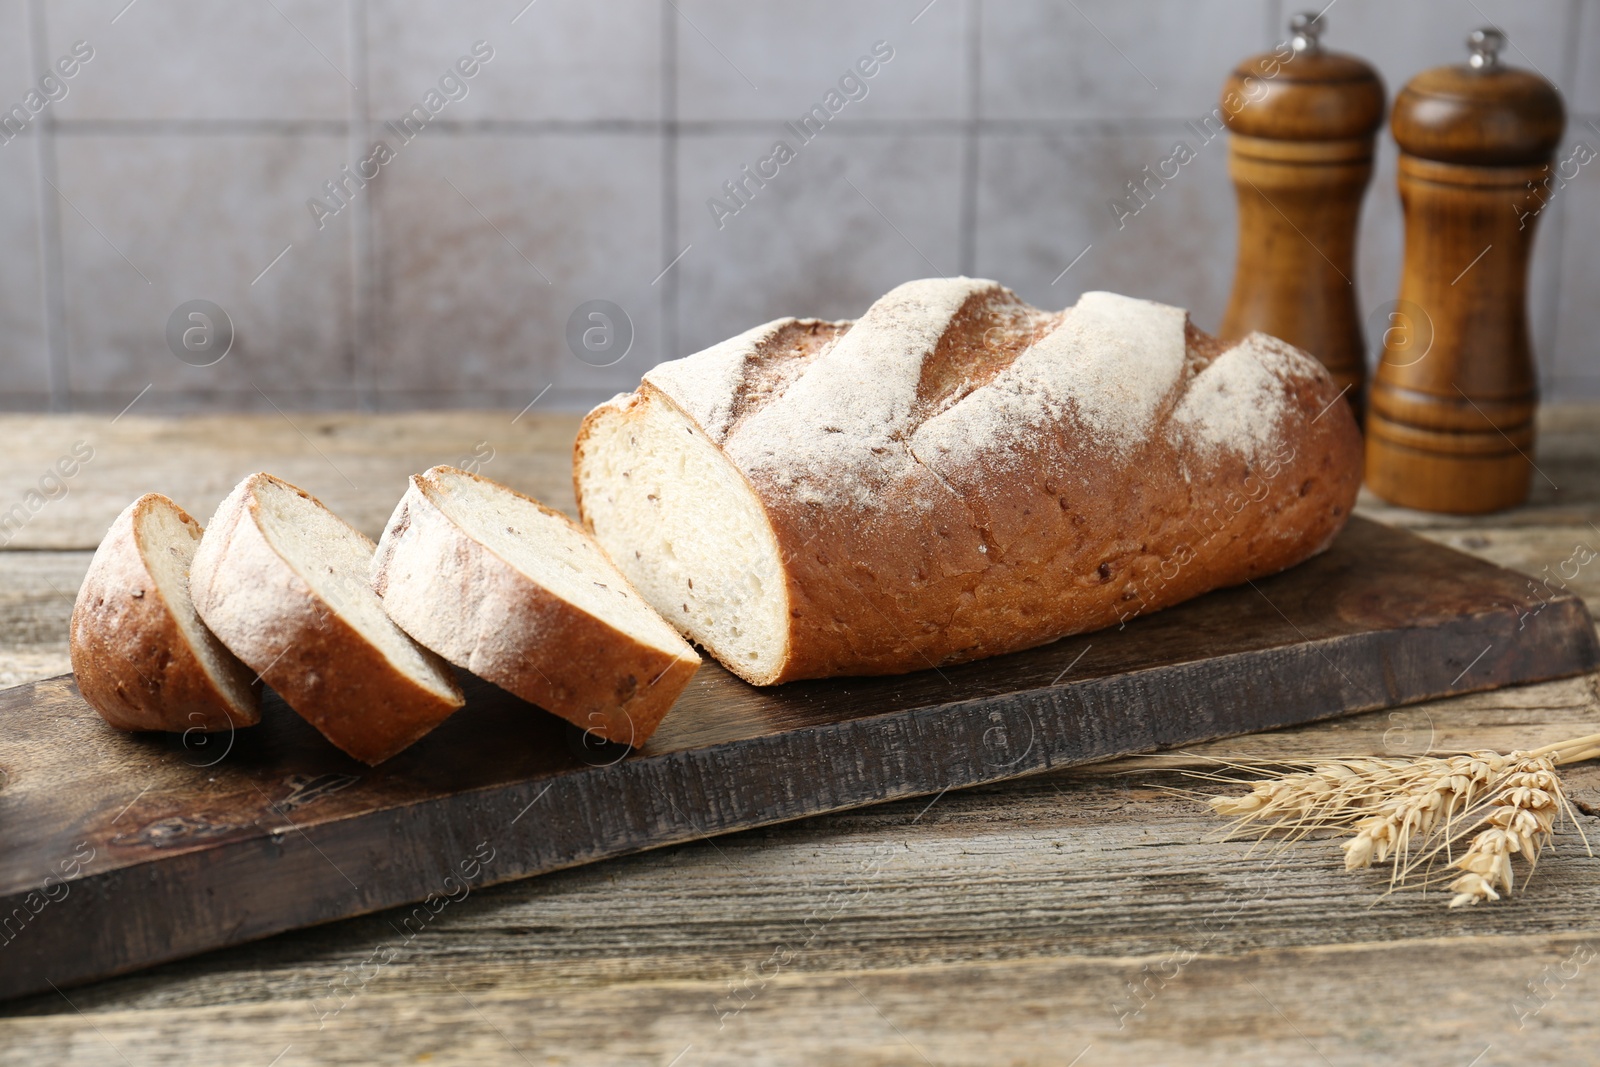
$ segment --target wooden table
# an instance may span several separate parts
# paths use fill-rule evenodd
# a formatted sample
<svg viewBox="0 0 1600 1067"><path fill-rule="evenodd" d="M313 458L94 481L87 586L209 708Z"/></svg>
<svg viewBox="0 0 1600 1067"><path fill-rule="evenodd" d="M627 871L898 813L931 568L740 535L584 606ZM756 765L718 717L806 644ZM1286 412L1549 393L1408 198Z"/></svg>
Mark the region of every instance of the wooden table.
<svg viewBox="0 0 1600 1067"><path fill-rule="evenodd" d="M668 849L470 893L407 939L387 913L288 935L60 994L0 1005L0 1064L208 1063L286 1067L309 1063L698 1064L1434 1064L1593 1063L1600 1054L1600 867L1570 830L1515 900L1450 912L1438 895L1380 898L1381 878L1345 874L1332 844L1307 842L1272 854L1207 839L1216 824L1199 806L1166 791L1189 783L1164 764L1130 760L825 817ZM7 459L0 480L0 515L38 489L42 501L0 551L0 685L66 672L70 603L103 528L138 491L163 490L203 519L242 474L266 468L306 487L375 536L412 471L493 453L483 472L570 510L569 448L575 417L494 412L376 416L306 414L159 420L78 416L0 418ZM1600 729L1600 680L1593 676L1415 706L1208 746L1210 754L1322 754L1529 746ZM1600 407L1571 407L1544 413L1532 503L1516 512L1470 520L1423 515L1364 500L1363 513L1532 574L1567 560L1579 542L1600 550ZM1600 770L1580 766L1567 775L1592 839L1600 839ZM62 488L46 472L81 441L94 455ZM1600 611L1600 559L1571 582Z"/></svg>

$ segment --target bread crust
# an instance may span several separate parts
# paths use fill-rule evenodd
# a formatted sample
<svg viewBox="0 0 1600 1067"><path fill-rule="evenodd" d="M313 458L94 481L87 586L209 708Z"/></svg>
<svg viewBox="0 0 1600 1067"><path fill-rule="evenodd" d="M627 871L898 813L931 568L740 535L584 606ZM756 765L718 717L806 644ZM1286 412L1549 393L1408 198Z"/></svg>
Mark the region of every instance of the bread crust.
<svg viewBox="0 0 1600 1067"><path fill-rule="evenodd" d="M70 659L81 696L114 728L132 731L218 731L255 725L260 719L259 687L251 687L252 701L246 705L236 704L217 682L190 643L156 583L137 536L137 525L153 508L170 507L184 524L199 534L199 523L171 500L159 494L147 494L134 501L116 518L96 551L78 593L70 623ZM231 661L241 683L251 686L251 675L241 663Z"/></svg>
<svg viewBox="0 0 1600 1067"><path fill-rule="evenodd" d="M371 766L386 760L426 735L465 702L451 678L452 696L444 697L405 674L322 597L268 541L258 522L256 488L268 479L323 507L314 496L272 476L258 472L241 483L220 506L200 545L191 570L191 591L198 613L218 638L336 747ZM449 680L449 667L423 649ZM257 607L266 598L271 609L263 613Z"/></svg>
<svg viewBox="0 0 1600 1067"><path fill-rule="evenodd" d="M414 477L385 529L373 561L372 582L392 620L421 644L463 668L605 740L639 747L650 737L700 665L699 657L686 647L687 657L668 654L619 630L534 581L442 513L437 497L442 491L434 469ZM588 538L569 518L526 496L467 471L451 472L513 494Z"/></svg>
<svg viewBox="0 0 1600 1067"><path fill-rule="evenodd" d="M870 500L818 499L732 453L727 445L753 415L697 395L673 395L653 381L589 413L574 445L574 476L581 517L590 529L581 461L603 419L639 420L646 405L666 404L718 446L759 498L781 548L790 607L788 650L776 672L754 676L737 663L724 664L756 685L846 674L901 673L1025 649L1073 634L1117 625L1208 591L1277 572L1326 549L1348 518L1361 482L1361 441L1351 413L1322 364L1276 340L1257 334L1243 342L1270 354L1277 389L1269 449L1251 458L1241 451L1185 447L1170 434L1174 411L1201 372L1232 348L1186 324L1183 376L1142 435L1127 447L1109 451L1076 417L1061 417L947 463L934 453L916 456L870 486ZM962 366L982 384L1037 336L1024 333L996 356L985 342L995 309L1016 298L995 286L964 303L921 370L924 384L938 370L958 400L974 391L972 381L955 386L948 368ZM736 375L740 396L783 397L786 383L762 380L771 373L757 350ZM723 422L708 429L700 414L714 409Z"/></svg>

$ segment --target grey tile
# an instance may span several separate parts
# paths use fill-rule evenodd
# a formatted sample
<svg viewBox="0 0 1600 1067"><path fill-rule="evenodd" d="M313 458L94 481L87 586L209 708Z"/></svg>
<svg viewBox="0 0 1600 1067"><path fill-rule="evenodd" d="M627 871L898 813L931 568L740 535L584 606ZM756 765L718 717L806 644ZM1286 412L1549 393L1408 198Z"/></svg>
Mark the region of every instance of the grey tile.
<svg viewBox="0 0 1600 1067"><path fill-rule="evenodd" d="M372 118L383 120L399 117L445 78L440 117L447 120L654 120L660 117L660 64L661 4L656 0L540 0L525 8L522 0L459 0L448 5L426 5L400 0L372 0L368 7L367 28ZM481 40L491 56L470 79L448 80L453 65Z"/></svg>
<svg viewBox="0 0 1600 1067"><path fill-rule="evenodd" d="M1396 182L1397 148L1387 134L1379 133L1373 177L1364 198L1357 242L1357 270L1355 278L1367 344L1369 369L1376 366L1383 330L1387 328L1387 304L1397 298L1403 260L1404 232L1400 200Z"/></svg>
<svg viewBox="0 0 1600 1067"><path fill-rule="evenodd" d="M386 404L410 406L418 394L498 394L499 406L521 408L548 385L552 395L602 398L635 386L643 369L657 361L660 344L659 290L650 284L661 268L660 141L654 134L545 134L518 138L436 132L420 136L386 167L374 190L376 279L373 379ZM580 303L605 299L621 307L633 325L633 342L625 357L607 368L608 357L581 361L567 347L566 323Z"/></svg>
<svg viewBox="0 0 1600 1067"><path fill-rule="evenodd" d="M1579 206L1574 200L1563 195L1562 202L1549 204L1541 215L1530 257L1527 298L1530 338L1537 368L1550 362L1556 353L1558 326L1558 303L1564 280L1561 262L1566 243L1574 239L1574 235L1566 230ZM1593 292L1595 274L1591 272L1586 282L1580 272L1569 276L1575 293Z"/></svg>
<svg viewBox="0 0 1600 1067"><path fill-rule="evenodd" d="M302 415L309 412L347 411L363 407L356 391L348 387L276 387L258 390L247 385L242 389L192 389L181 392L155 387L142 394L128 390L89 390L74 392L72 402L73 411L105 414L114 417L125 411L129 418L141 418L213 414L218 412L276 414L288 419L290 425L303 428Z"/></svg>
<svg viewBox="0 0 1600 1067"><path fill-rule="evenodd" d="M1215 331L1225 306L1233 273L1236 226L1232 187L1226 173L1226 143L1219 137L1203 147L1133 215L1121 217L1110 206L1116 200L1131 208L1125 183L1171 156L1179 138L1196 148L1199 139L1178 129L1170 135L1069 136L1049 134L996 134L983 138L978 199L977 269L980 274L1000 280L1037 305L1054 309L1071 305L1084 290L1105 289L1186 307L1199 327Z"/></svg>
<svg viewBox="0 0 1600 1067"><path fill-rule="evenodd" d="M773 138L756 134L683 137L679 160L679 230L682 245L693 245L676 268L679 299L679 341L674 356L693 352L758 323L785 315L856 317L888 289L906 280L957 273L961 138L949 134L830 137L826 130L808 145L795 145L798 155L719 228L705 203L747 163L753 164L769 150Z"/></svg>
<svg viewBox="0 0 1600 1067"><path fill-rule="evenodd" d="M16 132L0 133L0 248L5 251L0 257L0 410L29 410L47 407L49 400L49 366L40 287L39 236L37 214L37 123ZM23 0L0 0L0 69L11 73L4 86L3 108L22 103L29 87L25 75L31 70L28 42L28 14Z"/></svg>
<svg viewBox="0 0 1600 1067"><path fill-rule="evenodd" d="M1565 77L1569 3L1565 0L1416 0L1401 5L1390 0L1341 0L1328 14L1323 43L1331 49L1355 54L1377 67L1385 82L1390 102L1407 81L1425 69L1440 65L1464 63L1468 55L1464 40L1472 29L1493 24L1506 32L1510 43L1502 58L1511 65L1538 70L1564 90L1570 90Z"/></svg>
<svg viewBox="0 0 1600 1067"><path fill-rule="evenodd" d="M1069 4L1053 0L990 0L982 5L982 113L988 117L1010 119L1075 119L1184 118L1205 113L1214 108L1226 75L1240 59L1263 50L1267 7L1264 0L1145 0L1139 3L1087 0Z"/></svg>
<svg viewBox="0 0 1600 1067"><path fill-rule="evenodd" d="M1600 5L1593 3L1574 4L1578 11L1576 30L1576 49L1577 71L1574 85L1568 100L1571 110L1576 113L1591 116L1600 115Z"/></svg>
<svg viewBox="0 0 1600 1067"><path fill-rule="evenodd" d="M69 96L59 104L60 117L80 119L346 119L353 68L350 56L347 5L309 0L275 0L270 4L218 4L200 0L166 0L129 6L92 0L62 0L49 6L49 47L52 57L67 52L75 41L86 41L95 54L74 80Z"/></svg>
<svg viewBox="0 0 1600 1067"><path fill-rule="evenodd" d="M965 34L971 4L965 0L941 0L931 8L925 0L817 0L804 4L756 4L724 0L677 0L674 21L678 50L679 117L689 120L744 119L795 120L819 103L844 118L956 119L966 115L967 81ZM865 58L874 75L862 79L854 65ZM888 61L879 63L871 52L879 41ZM831 90L838 93L833 102L825 99Z"/></svg>
<svg viewBox="0 0 1600 1067"><path fill-rule="evenodd" d="M33 70L30 42L29 0L0 0L0 68L8 73L0 91L4 96L5 107L19 102L40 73Z"/></svg>
<svg viewBox="0 0 1600 1067"><path fill-rule="evenodd" d="M247 135L191 137L65 136L58 140L70 383L75 393L135 395L149 383L153 392L295 392L347 389L352 385L350 307L351 219L335 215L320 231L305 203L346 158L345 141L339 137ZM194 299L208 299L223 309L234 326L234 342L221 362L202 367L205 357L176 358L166 341L168 320L181 304Z"/></svg>
<svg viewBox="0 0 1600 1067"><path fill-rule="evenodd" d="M59 113L59 103L70 94L75 80L64 79L48 65L36 70L31 42L33 23L28 0L0 0L0 109L0 146L8 147L12 154L31 156L34 151L29 134L38 130L41 118L53 109ZM65 68L78 74L74 61Z"/></svg>
<svg viewBox="0 0 1600 1067"><path fill-rule="evenodd" d="M1589 178L1569 185L1564 220L1566 225L1560 267L1560 298L1553 346L1538 351L1542 359L1547 399L1600 397L1600 302L1594 298L1600 286L1600 180Z"/></svg>
<svg viewBox="0 0 1600 1067"><path fill-rule="evenodd" d="M378 394L376 411L385 412L431 410L482 410L511 413L511 421L498 425L530 425L521 418L524 413L584 413L606 400L637 387L642 365L635 365L625 382L608 385L551 386L547 391L543 385L530 389L500 387L445 391L424 389L406 389L388 390ZM633 352L626 362L632 363Z"/></svg>
<svg viewBox="0 0 1600 1067"><path fill-rule="evenodd" d="M0 248L6 251L0 258L0 410L37 410L49 405L49 356L43 323L36 188L36 136L26 133L0 147Z"/></svg>

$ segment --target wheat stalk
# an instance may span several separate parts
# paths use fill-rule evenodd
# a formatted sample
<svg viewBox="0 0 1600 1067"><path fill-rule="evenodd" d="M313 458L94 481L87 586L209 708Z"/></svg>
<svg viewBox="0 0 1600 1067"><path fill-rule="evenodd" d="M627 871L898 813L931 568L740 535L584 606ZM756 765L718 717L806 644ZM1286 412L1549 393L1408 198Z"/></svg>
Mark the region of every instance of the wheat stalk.
<svg viewBox="0 0 1600 1067"><path fill-rule="evenodd" d="M1215 813L1233 820L1222 837L1283 835L1292 840L1320 830L1351 833L1341 845L1346 871L1360 870L1388 862L1391 866L1390 891L1409 885L1431 885L1439 879L1426 874L1442 856L1450 872L1451 908L1509 896L1516 882L1512 858L1521 855L1531 874L1558 824L1573 814L1556 767L1600 757L1600 735L1588 735L1539 748L1502 754L1490 751L1409 758L1351 757L1313 761L1215 761L1233 770L1271 765L1278 773L1254 782L1245 796L1212 796L1207 801ZM1195 773L1195 777L1231 781L1218 774ZM1474 835L1459 856L1455 854L1468 835Z"/></svg>

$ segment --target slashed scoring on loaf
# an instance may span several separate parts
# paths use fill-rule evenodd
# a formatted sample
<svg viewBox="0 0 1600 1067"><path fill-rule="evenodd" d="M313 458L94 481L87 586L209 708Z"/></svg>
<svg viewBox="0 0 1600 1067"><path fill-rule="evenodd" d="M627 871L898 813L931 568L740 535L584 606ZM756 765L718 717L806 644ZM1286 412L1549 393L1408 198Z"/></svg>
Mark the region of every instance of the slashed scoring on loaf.
<svg viewBox="0 0 1600 1067"><path fill-rule="evenodd" d="M732 431L737 422L783 392L808 365L812 357L831 346L852 323L790 318L771 321L701 352L694 357L661 364L647 373L643 380L678 400L712 440L722 442Z"/></svg>
<svg viewBox="0 0 1600 1067"><path fill-rule="evenodd" d="M1186 311L1108 292L1085 292L1076 305L1058 316L1032 308L992 281L956 278L910 281L878 300L856 324L830 323L831 341L805 353L788 338L803 320L777 319L695 355L655 367L644 380L674 401L748 475L801 503L874 507L882 487L924 462L948 469L1003 455L1010 440L1046 427L1072 426L1085 454L1124 453L1144 440L1176 404L1186 413L1168 429L1210 450L1223 446L1253 456L1275 433L1276 373L1294 350L1251 339L1217 370L1202 375L1203 395L1191 398L1183 388L1193 372L1186 345ZM994 359L955 366L971 380L948 383L929 397L929 380L955 332L978 334ZM788 354L781 374L772 372L775 348ZM754 381L763 391L757 404L747 402Z"/></svg>
<svg viewBox="0 0 1600 1067"><path fill-rule="evenodd" d="M1022 351L1003 372L956 405L921 424L912 440L913 453L926 460L959 465L973 461L979 454L1002 451L1010 438L1074 417L1090 450L1122 451L1144 438L1170 394L1182 383L1186 362L1184 310L1106 292L1089 292L1067 313L1056 328Z"/></svg>

